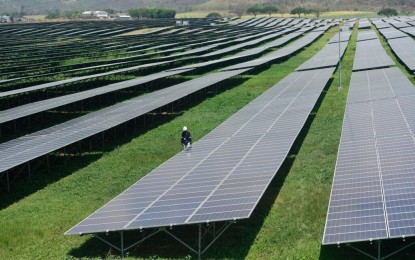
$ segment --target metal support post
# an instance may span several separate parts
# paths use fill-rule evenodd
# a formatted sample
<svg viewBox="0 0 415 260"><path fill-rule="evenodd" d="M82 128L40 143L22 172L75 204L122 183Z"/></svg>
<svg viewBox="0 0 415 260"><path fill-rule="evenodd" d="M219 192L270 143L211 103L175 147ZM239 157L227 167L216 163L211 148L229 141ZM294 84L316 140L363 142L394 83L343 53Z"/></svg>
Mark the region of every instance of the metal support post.
<svg viewBox="0 0 415 260"><path fill-rule="evenodd" d="M196 254L198 254L198 251L197 251L191 247L179 238L167 230L168 229L163 228L162 230L167 233L167 234L171 236L183 245Z"/></svg>
<svg viewBox="0 0 415 260"><path fill-rule="evenodd" d="M229 222L223 226L218 232L217 236L215 236L213 240L208 244L202 252L202 254L206 252L210 247L224 232L231 226L233 222Z"/></svg>
<svg viewBox="0 0 415 260"><path fill-rule="evenodd" d="M341 90L342 88L342 76L341 69L342 71L341 64L341 24L339 24L339 35L338 39L339 43L338 45L339 49L338 47L339 55L339 89L337 90Z"/></svg>
<svg viewBox="0 0 415 260"><path fill-rule="evenodd" d="M121 244L120 248L121 254L121 258L125 257L124 256L124 235L123 231L120 232L121 238Z"/></svg>
<svg viewBox="0 0 415 260"><path fill-rule="evenodd" d="M29 178L31 178L31 165L30 161L26 164L28 164L28 170Z"/></svg>
<svg viewBox="0 0 415 260"><path fill-rule="evenodd" d="M10 192L10 184L9 175L9 171L6 172L7 187L8 192Z"/></svg>
<svg viewBox="0 0 415 260"><path fill-rule="evenodd" d="M201 236L202 230L201 224L198 224L198 232L199 230L198 235L198 259L200 260L201 258L201 250L202 244L201 240L202 240Z"/></svg>
<svg viewBox="0 0 415 260"><path fill-rule="evenodd" d="M376 259L380 260L381 258L381 241L379 240L377 244L378 246L378 258Z"/></svg>
<svg viewBox="0 0 415 260"><path fill-rule="evenodd" d="M216 237L216 224L214 221L213 226L213 237Z"/></svg>
<svg viewBox="0 0 415 260"><path fill-rule="evenodd" d="M369 254L349 244L347 244L347 246L357 251L358 252L363 254L367 256L372 259L376 259L375 260L378 258L372 256L372 255Z"/></svg>
<svg viewBox="0 0 415 260"><path fill-rule="evenodd" d="M121 252L121 249L111 243L110 243L104 239L97 235L92 235L92 237L96 237L97 238L106 244L117 250Z"/></svg>
<svg viewBox="0 0 415 260"><path fill-rule="evenodd" d="M409 244L394 252L384 257L383 259L386 259L406 249L407 248L412 246L415 245L415 242L413 242Z"/></svg>
<svg viewBox="0 0 415 260"><path fill-rule="evenodd" d="M47 170L49 173L50 171L50 166L49 159L49 155L46 155Z"/></svg>

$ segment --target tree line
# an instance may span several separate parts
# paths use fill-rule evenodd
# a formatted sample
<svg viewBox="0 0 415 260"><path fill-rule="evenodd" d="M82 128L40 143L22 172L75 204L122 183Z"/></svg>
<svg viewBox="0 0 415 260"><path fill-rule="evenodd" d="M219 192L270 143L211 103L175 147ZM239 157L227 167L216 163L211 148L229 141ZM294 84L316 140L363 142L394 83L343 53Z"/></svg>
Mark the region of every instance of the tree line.
<svg viewBox="0 0 415 260"><path fill-rule="evenodd" d="M256 18L256 15L261 14L267 14L270 16L274 13L278 13L279 10L278 7L270 3L265 3L267 4L256 4L248 8L246 12L249 14L253 14ZM322 13L323 13L330 10L319 7L308 8L300 7L296 7L290 11L290 14L294 15L298 15L299 19L303 14L305 16L309 14L314 14L317 18L318 19ZM378 12L379 17L380 16L397 16L398 14L397 10L390 8L384 8Z"/></svg>
<svg viewBox="0 0 415 260"><path fill-rule="evenodd" d="M134 8L136 9L131 9L127 12L129 13L131 17L138 18L174 18L176 14L176 11L171 9L157 8Z"/></svg>

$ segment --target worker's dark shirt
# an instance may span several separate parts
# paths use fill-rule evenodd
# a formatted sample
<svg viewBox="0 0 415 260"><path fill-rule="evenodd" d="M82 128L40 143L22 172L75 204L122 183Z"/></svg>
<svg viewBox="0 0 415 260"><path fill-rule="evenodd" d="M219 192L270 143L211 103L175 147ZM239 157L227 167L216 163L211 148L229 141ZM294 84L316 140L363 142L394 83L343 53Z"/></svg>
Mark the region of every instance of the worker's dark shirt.
<svg viewBox="0 0 415 260"><path fill-rule="evenodd" d="M181 143L185 145L187 145L189 143L191 144L192 143L191 136L190 132L188 131L183 131L182 134L181 139Z"/></svg>

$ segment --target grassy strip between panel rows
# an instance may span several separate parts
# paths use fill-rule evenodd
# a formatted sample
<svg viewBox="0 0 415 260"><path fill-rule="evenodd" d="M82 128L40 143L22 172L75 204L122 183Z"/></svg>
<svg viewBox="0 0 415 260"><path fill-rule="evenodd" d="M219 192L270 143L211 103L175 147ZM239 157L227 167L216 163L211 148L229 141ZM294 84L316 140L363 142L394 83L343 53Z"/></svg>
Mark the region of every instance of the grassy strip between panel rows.
<svg viewBox="0 0 415 260"><path fill-rule="evenodd" d="M325 45L336 29L331 31L300 53L281 64L275 64L265 71L253 76L239 86L208 99L196 106L177 115L173 120L145 133L126 144L110 152L102 154L86 154L80 160L72 161L70 167L55 167L51 173L41 173L35 176L22 188L26 189L51 179L47 186L20 200L0 211L0 259L55 259L84 257L88 258L119 257L116 253L110 252L108 246L89 236L63 236L64 232L173 155L180 151L179 136L182 125L188 125L195 139L200 138L274 84L290 73ZM337 151L354 53L356 34L346 53L343 62L343 91L337 91L338 77L336 73L317 114L313 113L310 123L293 150L299 150L290 155L258 206L251 219L237 223L207 251L206 257L213 258L283 259L292 258L317 259L320 255L321 241ZM153 255L182 258L191 253L171 239L161 236L147 241L132 252L130 257L146 258ZM1 198L12 202L18 194L14 193ZM336 252L327 251L327 258L336 258Z"/></svg>

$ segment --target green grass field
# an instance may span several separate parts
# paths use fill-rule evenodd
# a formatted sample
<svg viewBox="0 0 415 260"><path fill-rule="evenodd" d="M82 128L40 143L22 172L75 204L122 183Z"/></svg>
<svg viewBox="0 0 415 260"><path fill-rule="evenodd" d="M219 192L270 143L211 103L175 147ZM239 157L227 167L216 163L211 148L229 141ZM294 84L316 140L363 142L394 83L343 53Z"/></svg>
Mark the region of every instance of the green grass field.
<svg viewBox="0 0 415 260"><path fill-rule="evenodd" d="M96 210L160 164L180 151L179 137L182 125L187 125L196 140L202 137L256 97L293 71L298 66L310 58L327 43L337 29L332 29L317 41L298 54L286 61L272 66L259 74L243 76L245 81L241 84L207 99L192 108L178 112L171 120L132 139L119 147L103 152L87 153L71 161L67 167L62 166L54 167L50 173L40 172L33 176L31 181L20 182L11 194L3 196L0 205L0 259L70 259L119 258L118 254L100 241L89 236L63 236L64 232ZM235 223L206 253L205 258L228 259L359 259L363 257L346 248L322 247L321 244L344 111L354 56L356 29L342 63L342 76L343 88L338 90L338 70L334 75L285 162L250 219ZM130 252L129 259L173 259L196 258L185 248L163 234L148 240Z"/></svg>

